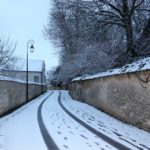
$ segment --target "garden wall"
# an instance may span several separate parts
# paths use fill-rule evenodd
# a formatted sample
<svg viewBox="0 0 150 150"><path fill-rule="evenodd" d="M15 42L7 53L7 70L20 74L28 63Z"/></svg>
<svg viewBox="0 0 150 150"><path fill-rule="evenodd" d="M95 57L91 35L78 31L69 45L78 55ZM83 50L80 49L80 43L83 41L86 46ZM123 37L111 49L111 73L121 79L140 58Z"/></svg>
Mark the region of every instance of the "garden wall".
<svg viewBox="0 0 150 150"><path fill-rule="evenodd" d="M26 84L22 82L13 81L9 80L1 80L0 78L0 116L1 116L9 111L13 110L13 109L18 107L23 104L26 103ZM33 99L34 98L47 91L47 89L46 85L42 85L34 83L29 83L29 99L28 101Z"/></svg>
<svg viewBox="0 0 150 150"><path fill-rule="evenodd" d="M150 71L139 71L141 72L128 73L97 78L88 80L73 81L69 86L69 92L70 94L73 98L89 104L99 109L104 111L113 116L123 121L134 125L146 130L150 131Z"/></svg>

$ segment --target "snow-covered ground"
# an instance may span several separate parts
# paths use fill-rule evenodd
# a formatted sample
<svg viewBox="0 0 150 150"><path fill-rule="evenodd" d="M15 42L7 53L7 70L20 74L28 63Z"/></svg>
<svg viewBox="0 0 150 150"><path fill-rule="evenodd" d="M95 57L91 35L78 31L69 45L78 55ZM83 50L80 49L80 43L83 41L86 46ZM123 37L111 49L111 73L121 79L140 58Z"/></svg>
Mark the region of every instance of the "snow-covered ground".
<svg viewBox="0 0 150 150"><path fill-rule="evenodd" d="M0 150L44 150L48 149L45 142L44 138L42 136L43 129L40 130L39 124L39 113L41 113L42 119L47 131L52 138L55 143L60 150L113 150L117 149L117 148L108 143L104 139L100 138L96 135L90 131L81 124L75 120L64 111L58 100L59 94L61 93L60 101L65 108L75 116L83 122L105 135L111 139L123 145L132 150L150 150L150 133L144 131L129 125L123 123L100 111L86 104L72 100L66 91L54 91L53 94L51 90L45 94L37 98L31 102L25 105L21 108L7 116L0 119ZM48 99L44 99L51 93L52 94ZM41 107L41 112L39 111L39 107Z"/></svg>
<svg viewBox="0 0 150 150"><path fill-rule="evenodd" d="M47 93L42 96L41 96L29 103L25 105L16 111L7 116L0 119L0 150L46 150L46 147L43 141L43 139L40 132L37 120L37 110L42 100L49 94Z"/></svg>

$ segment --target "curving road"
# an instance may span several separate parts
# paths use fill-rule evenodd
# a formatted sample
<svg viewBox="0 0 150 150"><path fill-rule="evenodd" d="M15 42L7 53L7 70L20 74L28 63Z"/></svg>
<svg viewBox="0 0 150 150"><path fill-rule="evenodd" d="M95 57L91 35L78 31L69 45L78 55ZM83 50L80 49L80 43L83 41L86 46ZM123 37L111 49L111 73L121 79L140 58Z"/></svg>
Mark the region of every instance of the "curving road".
<svg viewBox="0 0 150 150"><path fill-rule="evenodd" d="M67 92L63 91L49 91L43 95L24 106L8 116L5 117L0 120L0 150L34 150L32 149L41 150L84 150L82 149L91 150L150 150L150 133L141 130L123 123L88 105L71 99Z"/></svg>

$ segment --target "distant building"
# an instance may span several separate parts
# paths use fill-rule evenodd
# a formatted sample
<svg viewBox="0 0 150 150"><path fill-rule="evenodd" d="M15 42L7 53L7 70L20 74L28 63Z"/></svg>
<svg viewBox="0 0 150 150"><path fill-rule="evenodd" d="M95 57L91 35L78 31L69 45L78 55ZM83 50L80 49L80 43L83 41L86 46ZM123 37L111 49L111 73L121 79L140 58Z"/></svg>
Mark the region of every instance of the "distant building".
<svg viewBox="0 0 150 150"><path fill-rule="evenodd" d="M43 60L35 60L29 59L28 62L28 81L30 82L45 83L45 64ZM12 70L6 69L1 70L0 73L0 74L4 76L11 77L18 79L20 79L26 81L27 64L26 59L18 59L14 65L14 68Z"/></svg>

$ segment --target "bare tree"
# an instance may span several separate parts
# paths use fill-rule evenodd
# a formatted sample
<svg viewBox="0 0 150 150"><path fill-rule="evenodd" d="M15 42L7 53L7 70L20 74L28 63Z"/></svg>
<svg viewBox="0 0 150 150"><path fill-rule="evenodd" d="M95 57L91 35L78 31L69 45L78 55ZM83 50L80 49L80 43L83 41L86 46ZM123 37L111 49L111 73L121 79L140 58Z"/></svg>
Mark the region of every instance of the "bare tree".
<svg viewBox="0 0 150 150"><path fill-rule="evenodd" d="M13 64L15 60L16 59L13 55L14 52L16 47L16 43L14 44L11 42L9 38L7 40L0 38L0 68L3 69L7 69L12 68L14 64Z"/></svg>
<svg viewBox="0 0 150 150"><path fill-rule="evenodd" d="M94 14L94 17L95 15L98 22L101 26L110 26L114 25L122 28L125 30L125 34L127 43L127 54L131 56L137 55L134 48L133 25L134 24L133 19L135 16L135 12L138 11L144 11L148 12L150 11L148 7L146 7L150 2L150 1L144 0L93 0L97 7L96 10L91 10L91 13L89 10L89 14Z"/></svg>
<svg viewBox="0 0 150 150"><path fill-rule="evenodd" d="M46 29L46 34L48 38L53 40L57 45L61 47L60 56L60 63L59 70L57 73L57 77L58 81L67 81L77 76L87 74L92 74L109 69L114 66L117 67L126 63L132 60L135 56L139 55L141 51L148 51L149 33L149 23L150 9L149 11L150 1L148 0L53 0L53 7L50 14L50 18L49 23ZM143 45L140 49L138 45Z"/></svg>

